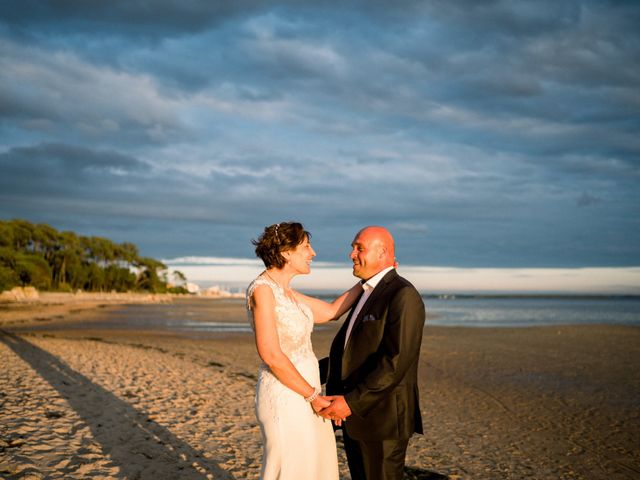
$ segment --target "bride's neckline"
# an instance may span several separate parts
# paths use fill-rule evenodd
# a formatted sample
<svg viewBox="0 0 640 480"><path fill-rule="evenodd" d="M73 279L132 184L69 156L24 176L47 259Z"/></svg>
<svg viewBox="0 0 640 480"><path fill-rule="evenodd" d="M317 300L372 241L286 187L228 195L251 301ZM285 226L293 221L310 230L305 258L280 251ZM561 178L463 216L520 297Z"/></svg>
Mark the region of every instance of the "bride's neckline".
<svg viewBox="0 0 640 480"><path fill-rule="evenodd" d="M284 287L277 281L265 270L263 273L267 278L275 284L281 289L286 292L287 290L288 289Z"/></svg>
<svg viewBox="0 0 640 480"><path fill-rule="evenodd" d="M262 275L271 283L275 284L282 292L283 296L293 303L299 308L301 309L300 305L296 298L293 296L291 287L287 289L279 283L265 270Z"/></svg>

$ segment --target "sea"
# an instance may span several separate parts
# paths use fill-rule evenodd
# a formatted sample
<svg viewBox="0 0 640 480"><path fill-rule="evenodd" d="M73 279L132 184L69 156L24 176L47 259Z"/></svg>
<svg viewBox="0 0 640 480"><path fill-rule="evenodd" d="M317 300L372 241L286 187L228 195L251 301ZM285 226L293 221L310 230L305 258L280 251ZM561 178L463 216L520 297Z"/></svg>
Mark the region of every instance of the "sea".
<svg viewBox="0 0 640 480"><path fill-rule="evenodd" d="M640 327L640 297L632 296L573 297L568 296L473 296L441 295L423 297L427 312L427 324L441 326L480 327L523 327L557 325L603 324L635 325Z"/></svg>
<svg viewBox="0 0 640 480"><path fill-rule="evenodd" d="M600 296L596 297L443 295L422 296L426 307L426 326L469 327L480 328L495 327L518 328L522 327L596 324L640 326L640 296ZM196 299L165 304L137 305L123 305L104 310L89 322L75 322L23 327L28 330L44 328L48 330L83 329L120 329L173 331L177 334L191 337L214 336L224 333L251 333L244 309L244 299L230 298L216 300ZM328 299L336 297L324 293L315 296ZM319 324L318 329L328 328Z"/></svg>

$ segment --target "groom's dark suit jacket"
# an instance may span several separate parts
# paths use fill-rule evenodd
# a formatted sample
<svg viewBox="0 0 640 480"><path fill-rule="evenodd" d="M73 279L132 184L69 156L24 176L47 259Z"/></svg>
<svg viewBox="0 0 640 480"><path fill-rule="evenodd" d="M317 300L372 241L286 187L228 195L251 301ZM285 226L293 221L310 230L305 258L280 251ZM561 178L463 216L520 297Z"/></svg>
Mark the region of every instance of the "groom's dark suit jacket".
<svg viewBox="0 0 640 480"><path fill-rule="evenodd" d="M356 318L348 343L344 348L345 336L351 313L333 341L330 352L327 376L327 395L344 395L352 413L344 424L348 435L355 440L372 441L409 438L413 433L423 433L417 382L417 370L425 317L425 308L420 295L412 284L398 275L395 269L388 272L374 289Z"/></svg>

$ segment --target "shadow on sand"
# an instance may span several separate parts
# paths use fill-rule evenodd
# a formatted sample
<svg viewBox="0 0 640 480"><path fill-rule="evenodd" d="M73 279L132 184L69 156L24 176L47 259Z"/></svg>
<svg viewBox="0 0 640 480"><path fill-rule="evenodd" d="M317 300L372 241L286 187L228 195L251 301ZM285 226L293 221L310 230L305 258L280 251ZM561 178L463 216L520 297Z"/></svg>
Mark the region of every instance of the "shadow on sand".
<svg viewBox="0 0 640 480"><path fill-rule="evenodd" d="M223 469L214 461L205 459L202 454L194 449L167 429L113 394L72 369L58 358L16 335L0 330L0 339L60 393L92 432L93 438L100 446L103 452L119 470L119 474L110 478L130 479L134 478L173 479L206 479L208 475L216 479L235 479L233 475ZM73 469L65 473L72 475Z"/></svg>
<svg viewBox="0 0 640 480"><path fill-rule="evenodd" d="M446 475L416 467L405 466L404 471L403 480L447 480L450 478ZM344 443L341 430L337 432L336 438L336 442L339 448L344 448Z"/></svg>
<svg viewBox="0 0 640 480"><path fill-rule="evenodd" d="M404 480L448 480L448 476L435 472L430 471L414 467L405 467L404 472Z"/></svg>

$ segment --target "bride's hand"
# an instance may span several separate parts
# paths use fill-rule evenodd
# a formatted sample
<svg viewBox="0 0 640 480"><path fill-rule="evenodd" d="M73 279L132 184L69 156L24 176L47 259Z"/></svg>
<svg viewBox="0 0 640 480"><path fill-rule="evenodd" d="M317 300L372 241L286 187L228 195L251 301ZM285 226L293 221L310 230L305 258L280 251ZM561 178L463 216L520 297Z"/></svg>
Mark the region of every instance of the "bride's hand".
<svg viewBox="0 0 640 480"><path fill-rule="evenodd" d="M323 396L319 395L311 402L312 409L317 413L331 404L332 403Z"/></svg>

